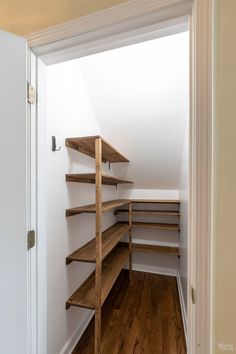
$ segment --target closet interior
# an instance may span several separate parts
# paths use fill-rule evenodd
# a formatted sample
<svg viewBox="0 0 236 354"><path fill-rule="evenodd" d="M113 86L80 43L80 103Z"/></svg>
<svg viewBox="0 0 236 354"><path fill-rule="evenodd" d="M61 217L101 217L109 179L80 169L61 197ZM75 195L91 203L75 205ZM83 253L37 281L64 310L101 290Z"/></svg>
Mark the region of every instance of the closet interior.
<svg viewBox="0 0 236 354"><path fill-rule="evenodd" d="M48 320L48 351L52 354L63 354L72 353L75 346L94 317L94 354L109 354L102 351L102 308L121 273L122 269L126 269L128 278L131 283L133 271L175 277L180 300L184 328L186 329L187 290L188 178L188 32L181 33L55 65L48 68L47 79L47 145L45 170L47 175L46 197L47 209L47 258L48 280L47 286ZM54 135L62 148L58 151L51 151L51 139ZM175 106L169 101L174 97Z"/></svg>

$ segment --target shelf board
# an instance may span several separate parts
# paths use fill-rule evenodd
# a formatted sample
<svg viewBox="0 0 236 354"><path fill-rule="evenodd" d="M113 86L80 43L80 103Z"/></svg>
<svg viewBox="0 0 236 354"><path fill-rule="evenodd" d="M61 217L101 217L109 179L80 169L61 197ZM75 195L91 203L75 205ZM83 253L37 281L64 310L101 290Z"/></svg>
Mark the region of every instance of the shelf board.
<svg viewBox="0 0 236 354"><path fill-rule="evenodd" d="M140 203L147 204L145 203L154 204L152 203L157 204L175 204L179 205L180 204L180 200L167 200L151 199L133 199L132 202L135 203Z"/></svg>
<svg viewBox="0 0 236 354"><path fill-rule="evenodd" d="M132 227L150 228L156 229L169 230L179 231L179 224L162 223L144 222L132 222Z"/></svg>
<svg viewBox="0 0 236 354"><path fill-rule="evenodd" d="M132 210L132 214L137 214L152 215L169 216L179 216L179 211L163 210ZM130 211L127 209L118 209L114 211L114 213L115 215L121 213Z"/></svg>
<svg viewBox="0 0 236 354"><path fill-rule="evenodd" d="M88 173L84 174L66 174L66 181L69 182L86 183L90 183L95 184L96 176L96 174L94 173ZM102 184L105 185L115 185L120 184L133 183L133 182L120 178L116 178L116 177L103 174L102 177Z"/></svg>
<svg viewBox="0 0 236 354"><path fill-rule="evenodd" d="M103 162L117 163L120 162L129 162L129 160L121 154L111 145L109 143L99 136L88 136L86 137L81 137L67 138L65 142L66 146L71 148L82 153L91 157L95 158L95 140L99 138L103 139L102 140L102 158Z"/></svg>
<svg viewBox="0 0 236 354"><path fill-rule="evenodd" d="M92 204L90 205L86 205L84 206L67 209L66 210L66 217L71 217L69 216L77 215L83 213L96 213L96 204ZM116 199L118 200L113 200L105 202L102 203L102 210L103 212L108 211L114 208L124 205L129 204L131 201L127 199Z"/></svg>
<svg viewBox="0 0 236 354"><path fill-rule="evenodd" d="M157 245L139 244L133 243L132 246L132 250L135 252L141 252L154 253L158 253L171 255L180 256L179 248L177 247L163 246Z"/></svg>
<svg viewBox="0 0 236 354"><path fill-rule="evenodd" d="M115 282L129 255L128 245L121 244L115 247L108 257L103 261L102 268L102 283L101 306L104 302ZM89 277L73 294L66 303L67 310L70 306L85 307L83 308L95 309L95 271Z"/></svg>
<svg viewBox="0 0 236 354"><path fill-rule="evenodd" d="M129 230L129 224L119 223L119 222L109 228L102 233L102 260L107 256L122 238ZM94 238L89 242L85 245L74 252L66 258L66 265L73 261L88 262L92 262L92 263L96 262L96 239Z"/></svg>

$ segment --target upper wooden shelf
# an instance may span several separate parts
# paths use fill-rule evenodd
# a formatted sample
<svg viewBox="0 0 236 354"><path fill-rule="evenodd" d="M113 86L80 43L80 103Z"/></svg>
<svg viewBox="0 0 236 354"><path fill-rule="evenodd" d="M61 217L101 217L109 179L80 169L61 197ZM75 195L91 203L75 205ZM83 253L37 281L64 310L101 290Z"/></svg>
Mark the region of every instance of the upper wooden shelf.
<svg viewBox="0 0 236 354"><path fill-rule="evenodd" d="M95 158L95 141L97 138L101 138L102 142L102 161L105 162L115 163L122 162L129 162L129 160L121 154L111 145L101 137L99 136L89 136L85 137L81 137L67 138L65 142L66 146L78 151L91 157Z"/></svg>
<svg viewBox="0 0 236 354"><path fill-rule="evenodd" d="M135 203L148 203L153 204L151 203L160 204L180 204L180 200L166 200L150 199L133 199L132 202Z"/></svg>
<svg viewBox="0 0 236 354"><path fill-rule="evenodd" d="M102 261L106 257L122 238L129 230L129 224L119 223L119 222L109 228L102 233ZM89 242L85 245L74 252L66 258L66 264L73 262L71 261L92 262L96 262L96 239L94 238Z"/></svg>
<svg viewBox="0 0 236 354"><path fill-rule="evenodd" d="M169 216L179 216L179 211L163 210L134 210L133 208L132 213L133 214L137 214L152 215ZM114 211L114 215L125 212L129 212L129 210L127 209L118 209Z"/></svg>
<svg viewBox="0 0 236 354"><path fill-rule="evenodd" d="M66 181L68 182L87 183L93 183L94 185L96 178L96 174L94 173L88 173L84 174L66 174ZM132 182L124 179L113 177L115 176L111 176L103 174L102 174L102 184L105 185L115 185L119 184L134 183Z"/></svg>
<svg viewBox="0 0 236 354"><path fill-rule="evenodd" d="M115 282L129 255L129 250L127 245L122 244L115 247L108 257L103 261L102 266L102 281L101 302L102 306L104 302ZM95 293L95 271L89 277L73 294L68 300L66 304L67 310L70 306L85 307L83 308L95 309L95 304L96 300Z"/></svg>
<svg viewBox="0 0 236 354"><path fill-rule="evenodd" d="M79 207L67 209L66 212L66 217L68 217L79 214L84 213L95 213L96 211L96 204L90 204L92 205L87 205ZM129 204L131 201L127 199L116 199L118 200L113 200L105 202L102 203L102 211L108 211L114 208L124 205Z"/></svg>

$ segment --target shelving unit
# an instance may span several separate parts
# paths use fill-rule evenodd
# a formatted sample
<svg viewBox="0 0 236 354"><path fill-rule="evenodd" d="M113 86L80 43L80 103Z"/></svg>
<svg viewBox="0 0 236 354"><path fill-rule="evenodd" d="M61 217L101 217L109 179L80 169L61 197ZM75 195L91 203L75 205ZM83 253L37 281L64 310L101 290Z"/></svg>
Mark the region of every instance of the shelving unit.
<svg viewBox="0 0 236 354"><path fill-rule="evenodd" d="M67 209L66 212L66 218L84 213L96 213L96 233L95 238L82 247L75 251L66 258L67 265L74 261L81 262L90 262L95 263L95 270L81 286L71 295L66 304L67 309L72 306L88 308L95 310L95 354L101 354L101 308L126 261L129 259L129 276L132 277L132 243L131 214L132 202L127 199L121 199L102 202L102 184L109 185L114 185L133 182L107 175L102 173L102 162L116 163L121 162L129 162L129 160L122 155L100 136L91 136L87 137L68 138L65 143L67 147L71 148L95 159L95 173L77 174L66 174L66 182L85 183L92 183L96 185L96 203ZM102 233L102 213L124 205L128 205L129 223L117 223ZM120 241L127 232L129 235L129 243L124 244Z"/></svg>
<svg viewBox="0 0 236 354"><path fill-rule="evenodd" d="M73 294L69 298L66 303L66 308L68 309L73 306L86 308L95 310L95 354L101 354L101 309L120 272L127 260L129 260L129 274L130 280L132 275L132 252L144 252L176 256L180 256L178 247L173 247L148 244L132 243L132 230L136 228L145 228L175 231L179 231L179 223L132 221L132 215L147 215L164 217L166 216L179 217L179 200L119 199L102 202L102 185L117 186L118 184L133 183L131 181L102 173L102 162L114 163L130 161L122 155L100 136L90 136L86 137L70 138L66 139L66 146L95 159L95 173L88 173L66 174L66 182L71 183L88 183L95 184L96 188L96 203L92 204L79 206L66 209L66 216L67 218L85 213L91 213L96 215L96 233L93 239L66 257L66 264L68 265L73 262L86 262L95 264L95 270ZM128 213L128 221L119 221L106 230L102 232L102 221L103 213L114 208L114 214ZM159 205L168 204L174 207L170 210L146 208L141 204ZM127 233L129 238L128 242L120 242ZM136 206L141 205L141 208Z"/></svg>
<svg viewBox="0 0 236 354"><path fill-rule="evenodd" d="M133 199L132 202L131 215L143 215L147 216L149 215L153 216L170 217L168 216L178 217L178 223L157 222L131 221L132 230L136 228L167 230L180 232L179 224L179 220L180 212L179 213L180 201L178 200L168 200L146 199ZM179 247L161 246L163 245L132 243L132 252L139 252L156 253L176 256L180 257ZM173 209L171 210L149 209L137 209L137 205L141 204L169 205L176 205L178 210ZM124 209L116 209L114 212L115 215L122 213L122 214L130 212L128 208ZM129 224L127 221L120 221L120 223Z"/></svg>

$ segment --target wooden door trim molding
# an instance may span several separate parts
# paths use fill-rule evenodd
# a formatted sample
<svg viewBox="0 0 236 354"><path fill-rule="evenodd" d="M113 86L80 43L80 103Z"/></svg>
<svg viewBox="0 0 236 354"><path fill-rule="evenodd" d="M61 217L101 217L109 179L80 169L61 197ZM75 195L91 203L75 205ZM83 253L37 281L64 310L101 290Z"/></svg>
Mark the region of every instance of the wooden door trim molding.
<svg viewBox="0 0 236 354"><path fill-rule="evenodd" d="M84 16L76 20L52 27L26 36L29 45L36 55L40 56L41 60L48 64L53 64L72 59L127 45L170 34L181 32L185 29L187 29L188 17L192 10L192 0L131 0L124 3L90 15ZM129 40L132 36L132 42Z"/></svg>
<svg viewBox="0 0 236 354"><path fill-rule="evenodd" d="M212 36L213 16L213 0L195 0L192 15L190 19L191 51L191 111L190 138L191 143L190 152L190 195L189 232L190 238L189 243L189 267L188 271L189 283L188 310L188 332L189 338L188 349L190 354L195 354L199 353L204 354L212 353L211 345L212 341L211 316L212 296L212 271L211 267L212 251L211 247L212 239L212 125L213 121L212 108L213 95L212 92L212 80L213 74L212 54L213 40ZM195 290L196 298L196 305L192 304L190 293L192 285Z"/></svg>
<svg viewBox="0 0 236 354"><path fill-rule="evenodd" d="M184 15L191 13L192 4L192 0L130 0L119 5L113 6L95 13L83 16L77 19L53 26L28 35L26 37L28 41L28 45L32 48L36 48L65 39L66 39L89 32L114 26L114 25L129 22L136 20L140 23L149 25L151 16L153 19L157 13L160 17L160 12L164 12L161 15L163 18L167 17L171 18L175 17L177 13Z"/></svg>

